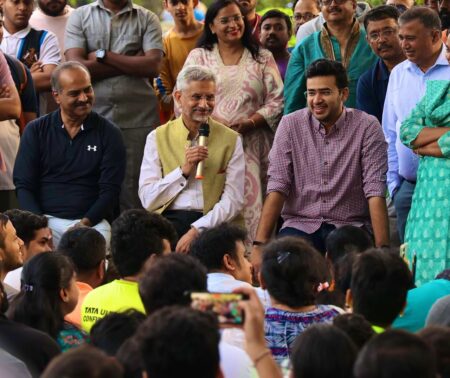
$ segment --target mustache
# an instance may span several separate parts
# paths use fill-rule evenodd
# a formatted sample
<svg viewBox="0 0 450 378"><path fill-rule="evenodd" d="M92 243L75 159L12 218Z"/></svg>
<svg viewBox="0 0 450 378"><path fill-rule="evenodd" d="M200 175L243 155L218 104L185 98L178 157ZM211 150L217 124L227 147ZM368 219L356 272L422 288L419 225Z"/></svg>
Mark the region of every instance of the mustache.
<svg viewBox="0 0 450 378"><path fill-rule="evenodd" d="M392 48L392 46L388 44L384 43L380 44L377 47L378 50L385 49L386 49Z"/></svg>
<svg viewBox="0 0 450 378"><path fill-rule="evenodd" d="M329 12L341 12L341 8L339 7L333 7L329 9Z"/></svg>

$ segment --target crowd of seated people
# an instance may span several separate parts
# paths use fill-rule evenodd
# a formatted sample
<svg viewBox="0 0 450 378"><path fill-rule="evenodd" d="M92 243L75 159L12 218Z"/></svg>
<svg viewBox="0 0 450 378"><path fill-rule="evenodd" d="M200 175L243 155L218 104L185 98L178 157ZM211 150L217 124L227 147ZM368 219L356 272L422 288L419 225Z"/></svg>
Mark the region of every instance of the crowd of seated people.
<svg viewBox="0 0 450 378"><path fill-rule="evenodd" d="M99 0L73 8L66 0L4 0L0 5L0 341L0 377L173 378L183 376L201 378L446 378L450 373L450 0L426 1L422 7L409 0L388 0L378 7L354 0L297 0L290 9L260 9L256 0L214 0L206 7L197 0L164 0L163 7L172 18L170 30L160 22L159 15L129 0ZM205 7L204 22L195 16Z"/></svg>

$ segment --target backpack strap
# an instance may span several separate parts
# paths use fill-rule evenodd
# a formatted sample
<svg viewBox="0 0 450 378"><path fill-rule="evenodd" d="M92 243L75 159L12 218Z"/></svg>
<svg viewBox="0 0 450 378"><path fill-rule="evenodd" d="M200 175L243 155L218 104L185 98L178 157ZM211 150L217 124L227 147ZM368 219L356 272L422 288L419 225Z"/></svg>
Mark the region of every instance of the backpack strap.
<svg viewBox="0 0 450 378"><path fill-rule="evenodd" d="M17 59L24 63L30 69L32 64L39 60L40 56L40 48L45 38L48 33L46 30L38 30L31 28L29 33L25 37L21 39L17 55Z"/></svg>

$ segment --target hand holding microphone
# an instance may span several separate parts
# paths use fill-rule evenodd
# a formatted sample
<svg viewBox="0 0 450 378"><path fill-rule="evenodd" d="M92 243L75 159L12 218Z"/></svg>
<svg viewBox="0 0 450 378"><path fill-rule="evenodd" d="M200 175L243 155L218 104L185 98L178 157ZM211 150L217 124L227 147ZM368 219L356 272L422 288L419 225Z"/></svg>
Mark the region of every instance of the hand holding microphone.
<svg viewBox="0 0 450 378"><path fill-rule="evenodd" d="M208 140L210 129L209 131L209 126L206 122L200 126L199 133L199 146L204 147L208 146L207 145ZM203 173L204 167L204 160L202 160L198 163L196 173L195 179L203 179L204 177Z"/></svg>
<svg viewBox="0 0 450 378"><path fill-rule="evenodd" d="M207 136L200 134L209 134L209 126L206 124L208 128L207 132L203 131L199 131L200 136L199 139L199 146L190 147L186 148L185 153L185 163L181 168L184 176L189 177L193 173L197 166L198 171L198 165L205 160L208 156L208 148L206 147L207 141ZM201 168L203 171L203 163ZM201 129L204 124L199 128ZM200 172L201 175L204 172ZM203 145L200 144L203 143Z"/></svg>

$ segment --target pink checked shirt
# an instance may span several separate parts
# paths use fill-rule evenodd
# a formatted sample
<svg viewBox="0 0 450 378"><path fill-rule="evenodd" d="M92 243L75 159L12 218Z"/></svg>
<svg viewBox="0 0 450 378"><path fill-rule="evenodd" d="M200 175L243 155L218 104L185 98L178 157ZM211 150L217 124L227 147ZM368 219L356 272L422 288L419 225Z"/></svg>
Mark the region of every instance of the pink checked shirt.
<svg viewBox="0 0 450 378"><path fill-rule="evenodd" d="M343 225L370 226L370 218L367 199L374 196L384 197L386 192L387 147L381 126L376 118L358 110L344 108L343 113L328 134L318 120L313 117L309 109L299 110L283 117L278 127L269 157L270 163L268 173L269 177L267 193L277 191L287 197L282 212L284 221L283 228L291 227L310 233L317 231L323 222L339 226Z"/></svg>

